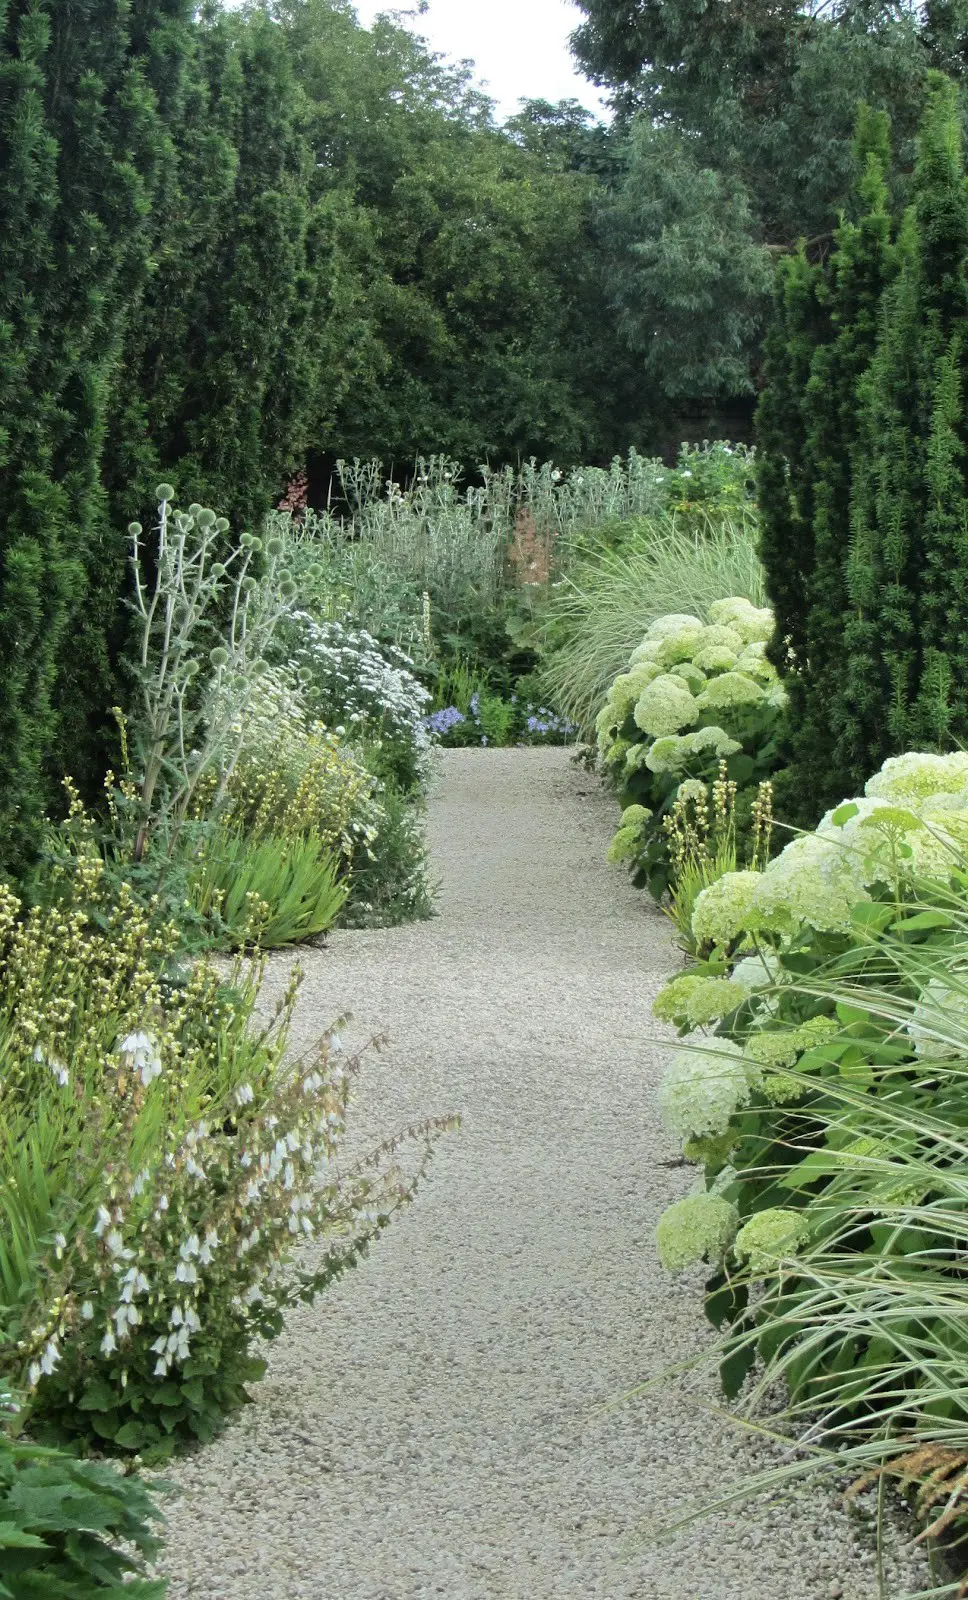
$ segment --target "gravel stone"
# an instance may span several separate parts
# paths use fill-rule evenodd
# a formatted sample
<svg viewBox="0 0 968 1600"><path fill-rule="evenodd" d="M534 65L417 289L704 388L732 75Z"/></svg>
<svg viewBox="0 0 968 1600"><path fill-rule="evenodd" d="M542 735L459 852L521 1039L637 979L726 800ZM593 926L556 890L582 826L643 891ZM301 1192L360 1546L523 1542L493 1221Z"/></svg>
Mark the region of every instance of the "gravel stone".
<svg viewBox="0 0 968 1600"><path fill-rule="evenodd" d="M165 1568L172 1578L171 1600L756 1600L874 1600L878 1587L867 1534L822 1484L739 1505L657 1540L656 1527L770 1461L770 1448L726 1420L713 1377L670 1380L643 1397L618 1404L629 1391L707 1346L698 1272L671 1277L659 1267L652 1235L657 1217L692 1181L658 1119L655 1096L670 1034L650 1017L654 992L682 962L663 916L604 858L616 807L559 749L445 751L429 814L432 857L441 882L439 918L403 929L343 931L301 959L306 971L294 1042L308 1042L347 1009L356 1038L386 1032L394 1043L367 1066L353 1115L361 1143L424 1114L460 1111L462 1128L443 1142L418 1198L358 1268L288 1323L251 1407L210 1446L172 1466ZM890 1597L927 1582L895 1527L886 1561ZM290 962L274 957L266 980L267 1000L282 991Z"/></svg>

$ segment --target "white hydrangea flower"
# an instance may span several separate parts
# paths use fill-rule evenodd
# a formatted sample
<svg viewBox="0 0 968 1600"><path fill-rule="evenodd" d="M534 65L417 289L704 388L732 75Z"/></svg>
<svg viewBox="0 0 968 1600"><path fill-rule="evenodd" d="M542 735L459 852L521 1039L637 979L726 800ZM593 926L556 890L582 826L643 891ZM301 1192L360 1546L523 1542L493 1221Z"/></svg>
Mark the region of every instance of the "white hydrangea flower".
<svg viewBox="0 0 968 1600"><path fill-rule="evenodd" d="M725 624L712 623L703 629L700 642L700 648L704 650L710 647L722 647L737 656L744 648L744 639L740 632Z"/></svg>
<svg viewBox="0 0 968 1600"><path fill-rule="evenodd" d="M660 1112L667 1127L680 1141L724 1132L735 1112L748 1102L752 1088L759 1082L759 1072L755 1065L744 1060L742 1050L731 1040L716 1037L704 1040L701 1046L680 1050L674 1054L660 1084L658 1097Z"/></svg>
<svg viewBox="0 0 968 1600"><path fill-rule="evenodd" d="M729 626L739 633L745 643L768 642L772 637L775 625L773 613L769 608L757 608L746 597L730 597L713 603L709 608L709 616L712 623Z"/></svg>
<svg viewBox="0 0 968 1600"><path fill-rule="evenodd" d="M708 674L716 674L727 673L738 666L738 657L737 653L722 645L708 645L701 648L693 657L695 665Z"/></svg>
<svg viewBox="0 0 968 1600"><path fill-rule="evenodd" d="M808 1219L803 1211L777 1207L766 1209L753 1215L738 1231L734 1245L737 1256L747 1261L752 1275L761 1276L774 1273L784 1260L796 1255L809 1241L810 1233Z"/></svg>
<svg viewBox="0 0 968 1600"><path fill-rule="evenodd" d="M727 873L699 893L696 899L692 919L692 932L700 945L710 943L721 945L730 943L744 932L757 932L759 925L753 913L753 902L762 874L747 870Z"/></svg>
<svg viewBox="0 0 968 1600"><path fill-rule="evenodd" d="M699 703L681 679L670 675L662 675L652 681L643 692L634 708L634 721L643 731L655 737L677 733L695 723L699 717Z"/></svg>
<svg viewBox="0 0 968 1600"><path fill-rule="evenodd" d="M751 706L761 704L767 697L762 686L752 678L736 670L729 670L711 678L695 702L702 711L718 711Z"/></svg>
<svg viewBox="0 0 968 1600"><path fill-rule="evenodd" d="M785 935L795 935L805 924L820 932L844 931L850 927L850 912L855 905L870 898L864 883L863 858L856 853L816 834L798 836L767 866L751 896L750 909L753 919L750 930L768 930Z"/></svg>
<svg viewBox="0 0 968 1600"><path fill-rule="evenodd" d="M957 751L946 755L923 752L909 752L887 759L877 773L870 778L865 786L865 796L880 797L895 803L912 805L931 796L947 793L956 794L968 788L968 752Z"/></svg>
<svg viewBox="0 0 968 1600"><path fill-rule="evenodd" d="M670 675L681 678L693 694L699 694L706 681L706 673L693 661L683 661L670 666Z"/></svg>
<svg viewBox="0 0 968 1600"><path fill-rule="evenodd" d="M736 1207L721 1196L705 1193L688 1196L669 1207L659 1220L656 1230L656 1242L662 1265L668 1270L680 1270L703 1260L716 1264L722 1260L736 1236L739 1221Z"/></svg>
<svg viewBox="0 0 968 1600"><path fill-rule="evenodd" d="M728 979L687 972L671 980L657 995L652 1008L654 1016L660 1021L673 1022L682 1017L695 1029L727 1016L746 998L746 991Z"/></svg>
<svg viewBox="0 0 968 1600"><path fill-rule="evenodd" d="M780 964L778 956L774 952L764 948L753 955L745 957L734 966L730 974L731 981L741 987L747 996L762 988L772 987L786 980L786 976Z"/></svg>
<svg viewBox="0 0 968 1600"><path fill-rule="evenodd" d="M954 988L940 979L932 979L923 989L905 1030L914 1042L915 1052L919 1058L952 1059L968 1057L968 972L962 989Z"/></svg>
<svg viewBox="0 0 968 1600"><path fill-rule="evenodd" d="M649 626L643 642L655 639L660 639L684 631L702 632L704 625L698 616L691 614L668 613L658 618Z"/></svg>

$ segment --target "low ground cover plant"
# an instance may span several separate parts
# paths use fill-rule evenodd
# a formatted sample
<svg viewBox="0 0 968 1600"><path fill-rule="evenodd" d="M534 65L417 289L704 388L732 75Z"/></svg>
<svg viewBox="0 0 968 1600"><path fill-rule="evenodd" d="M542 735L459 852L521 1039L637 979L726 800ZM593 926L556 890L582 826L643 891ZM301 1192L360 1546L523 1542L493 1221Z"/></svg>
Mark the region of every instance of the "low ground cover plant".
<svg viewBox="0 0 968 1600"><path fill-rule="evenodd" d="M659 1254L673 1270L705 1259L713 1268L706 1305L713 1322L729 1330L721 1367L728 1394L735 1395L758 1359L761 1365L751 1404L781 1377L789 1392L787 1416L795 1431L809 1431L810 1452L792 1471L854 1467L874 1482L881 1471L921 1486L917 1501L934 1535L962 1523L968 1479L968 1408L964 1403L966 1186L968 1062L968 755L912 753L887 760L861 796L831 810L814 833L797 836L762 872L729 872L698 896L693 917L694 940L706 957L667 985L656 1001L656 1016L679 1024L685 1045L673 1056L659 1093L663 1116L700 1172L694 1192L668 1210L659 1225Z"/></svg>
<svg viewBox="0 0 968 1600"><path fill-rule="evenodd" d="M772 613L742 597L729 597L712 603L706 622L685 612L656 619L629 659L627 671L615 678L596 721L599 762L623 803L622 823L611 848L612 860L629 860L635 881L648 886L657 898L673 886L710 827L704 811L711 797L722 836L715 846L727 865L739 849L757 851L762 843L757 805L774 766L780 720L786 698L765 652L773 627ZM717 780L728 788L713 793Z"/></svg>

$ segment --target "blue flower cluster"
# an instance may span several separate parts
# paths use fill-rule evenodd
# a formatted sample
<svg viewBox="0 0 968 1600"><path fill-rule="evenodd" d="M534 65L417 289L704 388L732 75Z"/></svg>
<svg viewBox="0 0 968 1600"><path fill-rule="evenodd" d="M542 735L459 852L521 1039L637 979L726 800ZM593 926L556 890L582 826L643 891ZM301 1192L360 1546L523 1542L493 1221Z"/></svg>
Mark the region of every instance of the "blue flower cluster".
<svg viewBox="0 0 968 1600"><path fill-rule="evenodd" d="M452 729L466 720L463 713L456 707L450 706L427 715L422 719L424 728L431 734L442 737Z"/></svg>
<svg viewBox="0 0 968 1600"><path fill-rule="evenodd" d="M543 707L539 707L536 713L532 712L527 718L525 725L526 733L544 735L552 734L567 738L578 732L577 726L567 718L556 714Z"/></svg>

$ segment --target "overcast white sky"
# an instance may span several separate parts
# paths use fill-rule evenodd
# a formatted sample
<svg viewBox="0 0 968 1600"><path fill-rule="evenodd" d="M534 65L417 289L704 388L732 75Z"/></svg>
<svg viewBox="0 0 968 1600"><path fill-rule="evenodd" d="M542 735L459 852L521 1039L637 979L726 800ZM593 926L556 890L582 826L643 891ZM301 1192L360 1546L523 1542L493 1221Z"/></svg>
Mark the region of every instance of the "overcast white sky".
<svg viewBox="0 0 968 1600"><path fill-rule="evenodd" d="M571 0L430 0L428 12L407 24L427 39L432 49L455 60L470 59L476 63L476 74L498 106L499 117L517 112L519 99L540 98L553 102L574 97L598 114L601 110L599 91L576 71L568 49L568 35L583 17ZM355 0L355 8L363 25L368 27L378 12L397 9L390 0Z"/></svg>

